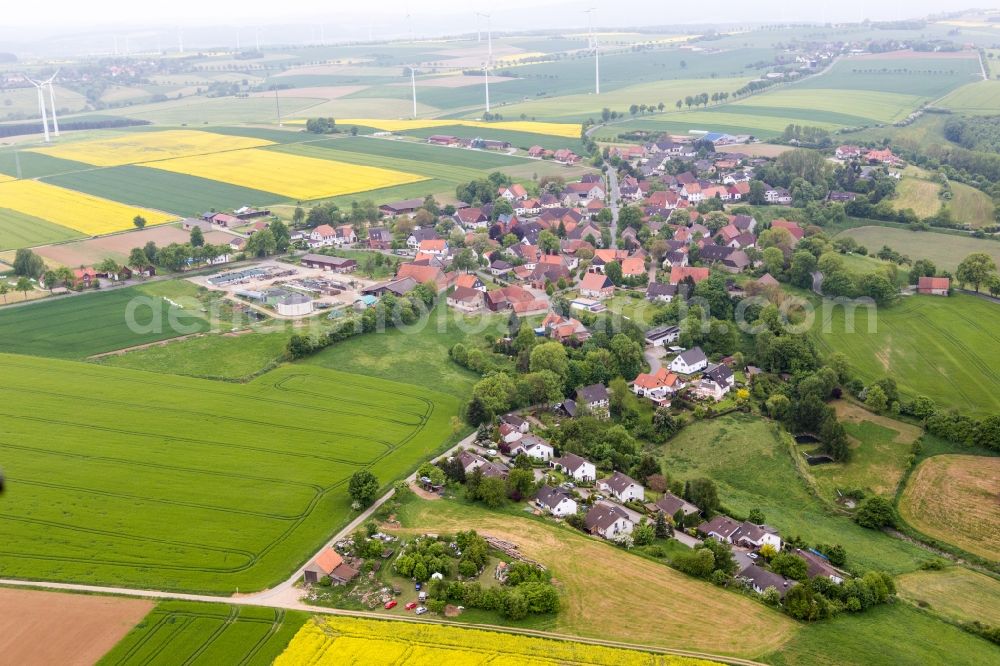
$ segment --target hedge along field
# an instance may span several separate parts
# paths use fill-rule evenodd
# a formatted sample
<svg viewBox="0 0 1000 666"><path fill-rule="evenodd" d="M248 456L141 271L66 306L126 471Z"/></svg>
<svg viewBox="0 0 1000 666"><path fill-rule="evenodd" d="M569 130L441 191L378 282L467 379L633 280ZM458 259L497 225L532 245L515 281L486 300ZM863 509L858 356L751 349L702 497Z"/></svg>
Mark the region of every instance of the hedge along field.
<svg viewBox="0 0 1000 666"><path fill-rule="evenodd" d="M845 354L861 379L868 382L887 375L893 377L906 400L922 394L934 400L938 406L979 418L1000 412L1000 371L995 360L995 351L1000 343L1000 309L994 304L972 296L956 294L950 297L912 296L893 306L879 308L873 319L877 330L869 333L868 310L861 308L855 310L854 332L848 332L844 307L834 308L825 322L823 313L818 311L811 333L821 349L827 353L840 352Z"/></svg>
<svg viewBox="0 0 1000 666"><path fill-rule="evenodd" d="M161 224L177 219L177 216L143 208L135 207L33 180L18 180L0 184L0 200L5 206L21 213L42 219L88 235L98 235L131 229L136 216L144 217L148 226Z"/></svg>
<svg viewBox="0 0 1000 666"><path fill-rule="evenodd" d="M413 666L431 664L475 665L479 664L549 666L567 665L618 666L708 666L717 662L693 658L659 655L633 650L441 625L431 623L399 622L343 617L314 618L303 625L287 648L275 661L275 666L298 666L306 664L349 664Z"/></svg>
<svg viewBox="0 0 1000 666"><path fill-rule="evenodd" d="M199 311L178 310L151 289L155 283L160 289L165 283L161 282L44 301L27 307L7 308L0 309L0 352L46 356L69 359L80 359L100 353L177 337L182 334L206 331L209 326ZM192 296L195 290L193 283L171 282L170 297ZM126 313L132 299L140 299L135 306L135 322L148 330L131 331L126 321ZM184 331L175 331L168 325L172 313L186 327ZM157 319L163 326L152 326Z"/></svg>
<svg viewBox="0 0 1000 666"><path fill-rule="evenodd" d="M306 560L352 515L346 483L356 470L369 468L384 486L403 476L454 437L450 421L459 411L459 399L417 387L311 367L285 366L247 384L233 384L46 359L0 355L0 449L9 488L0 520L0 577L49 580L224 594L262 589L280 581Z"/></svg>
<svg viewBox="0 0 1000 666"><path fill-rule="evenodd" d="M184 174L145 168L134 165L123 166L74 172L42 179L48 183L125 203L169 211L186 216L195 216L212 209L221 210L238 208L245 205L264 206L286 200L282 195Z"/></svg>
<svg viewBox="0 0 1000 666"><path fill-rule="evenodd" d="M0 250L9 250L30 247L77 238L83 236L75 231L20 212L0 207Z"/></svg>
<svg viewBox="0 0 1000 666"><path fill-rule="evenodd" d="M267 666L281 653L309 617L307 613L280 609L193 602L165 601L158 605L109 652L97 663L102 666L201 664L208 666L216 664L237 664Z"/></svg>
<svg viewBox="0 0 1000 666"><path fill-rule="evenodd" d="M106 167L184 157L264 146L272 142L259 139L191 130L167 130L161 131L134 132L111 138L87 140L56 144L31 150L45 155Z"/></svg>
<svg viewBox="0 0 1000 666"><path fill-rule="evenodd" d="M141 166L150 168L215 180L243 187L276 192L284 196L299 200L309 200L359 192L421 181L425 177L405 172L307 157L263 149L248 149L147 163Z"/></svg>

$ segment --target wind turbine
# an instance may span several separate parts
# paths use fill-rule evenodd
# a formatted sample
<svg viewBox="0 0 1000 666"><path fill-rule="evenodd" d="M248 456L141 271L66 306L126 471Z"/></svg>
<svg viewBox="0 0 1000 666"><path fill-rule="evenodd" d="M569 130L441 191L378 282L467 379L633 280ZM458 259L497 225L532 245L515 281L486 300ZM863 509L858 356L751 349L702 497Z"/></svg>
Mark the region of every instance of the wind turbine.
<svg viewBox="0 0 1000 666"><path fill-rule="evenodd" d="M490 113L489 83L488 77L489 75L489 62L487 62L483 68L484 73L485 91L486 113Z"/></svg>
<svg viewBox="0 0 1000 666"><path fill-rule="evenodd" d="M596 39L593 34L592 14L595 10L595 8L588 8L585 12L588 16L588 49L593 49L595 58L595 95L600 95L599 74L599 46Z"/></svg>
<svg viewBox="0 0 1000 666"><path fill-rule="evenodd" d="M36 87L41 118L43 126L44 140L47 143L51 141L49 131L47 113L45 103L43 90L45 84L34 80L26 76L25 77L30 83Z"/></svg>
<svg viewBox="0 0 1000 666"><path fill-rule="evenodd" d="M412 95L412 114L414 119L418 118L417 117L417 101L416 97L415 76L415 70L413 66L410 66L411 81Z"/></svg>
<svg viewBox="0 0 1000 666"><path fill-rule="evenodd" d="M58 70L42 85L48 85L49 91L49 98L51 109L54 134L55 137L59 137L60 135L54 98L54 80L60 71Z"/></svg>

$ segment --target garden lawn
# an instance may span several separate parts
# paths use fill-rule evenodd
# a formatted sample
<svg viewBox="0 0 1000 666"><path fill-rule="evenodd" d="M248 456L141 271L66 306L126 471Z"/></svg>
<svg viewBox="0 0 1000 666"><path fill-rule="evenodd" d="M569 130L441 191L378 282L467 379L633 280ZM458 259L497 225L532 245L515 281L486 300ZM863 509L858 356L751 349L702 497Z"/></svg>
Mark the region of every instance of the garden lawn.
<svg viewBox="0 0 1000 666"><path fill-rule="evenodd" d="M460 411L457 398L419 387L313 367L286 366L243 385L26 356L0 355L0 452L9 488L0 520L0 577L224 594L267 588L288 577L353 515L346 485L353 472L369 468L384 489L455 438L451 420Z"/></svg>
<svg viewBox="0 0 1000 666"><path fill-rule="evenodd" d="M863 613L841 615L834 619L815 623L802 630L779 651L768 656L763 660L776 666L925 666L929 664L988 664L996 661L996 646L903 603L874 607Z"/></svg>
<svg viewBox="0 0 1000 666"><path fill-rule="evenodd" d="M241 664L267 666L279 655L309 618L308 613L278 609L191 602L164 601L159 604L116 646L97 663L101 666L156 665L167 666L180 663L203 664Z"/></svg>
<svg viewBox="0 0 1000 666"><path fill-rule="evenodd" d="M507 512L489 511L479 506L453 501L427 501L414 498L403 504L397 515L406 534L447 533L469 529L518 544L520 551L549 568L561 592L561 608L548 631L591 638L612 638L626 642L752 657L780 648L799 628L792 620L760 603L686 575L657 562L624 551L600 539L592 538L564 525ZM664 631L664 623L648 621L653 618L668 618L669 631Z"/></svg>
<svg viewBox="0 0 1000 666"><path fill-rule="evenodd" d="M869 311L861 307L855 311L853 330L849 332L844 307L838 307L825 315L819 311L811 333L823 352L844 352L861 379L867 382L889 375L895 379L905 400L923 394L934 400L938 406L979 417L1000 412L1000 371L991 355L1000 341L1000 309L996 304L968 295L956 294L950 297L918 295L907 297L897 304L878 308L869 325Z"/></svg>
<svg viewBox="0 0 1000 666"><path fill-rule="evenodd" d="M466 400L479 376L451 361L448 354L453 345L460 342L477 344L487 335L491 341L506 331L507 315L489 315L481 317L466 317L447 307L442 299L431 312L429 318L409 331L395 328L354 337L334 345L306 359L303 363L423 386L432 386L437 390L447 392Z"/></svg>
<svg viewBox="0 0 1000 666"><path fill-rule="evenodd" d="M921 571L903 575L897 579L896 584L900 596L950 620L958 622L979 621L995 627L1000 626L1000 583L993 577L959 566L952 566L940 571Z"/></svg>
<svg viewBox="0 0 1000 666"><path fill-rule="evenodd" d="M1000 265L1000 242L960 235L944 234L932 232L915 232L902 228L875 226L861 226L843 231L837 236L848 236L853 238L872 252L876 252L884 244L914 260L924 258L932 260L939 270L955 271L959 263L968 255L975 252L984 252L993 257L996 262Z"/></svg>
<svg viewBox="0 0 1000 666"><path fill-rule="evenodd" d="M37 355L80 360L92 355L205 331L208 325L201 313L194 310L178 310L163 298L192 297L197 292L193 284L178 281L168 283L158 282L104 292L93 292L54 299L27 306L0 310L0 352ZM177 322L184 326L176 328L170 325L170 312L175 313ZM137 327L130 327L126 318L131 309Z"/></svg>
<svg viewBox="0 0 1000 666"><path fill-rule="evenodd" d="M0 208L0 250L10 250L37 246L81 237L80 233L71 229L47 222L47 221L6 208Z"/></svg>
<svg viewBox="0 0 1000 666"><path fill-rule="evenodd" d="M662 459L671 478L685 480L697 477L709 477L717 482L722 505L744 515L754 508L762 509L768 524L777 528L783 537L799 536L812 546L818 543L843 545L848 553L848 566L885 570L893 574L912 571L933 555L910 544L858 526L847 517L832 514L810 493L805 481L796 470L794 456L798 456L790 437L775 423L749 416L728 416L695 423L686 428L662 447Z"/></svg>
<svg viewBox="0 0 1000 666"><path fill-rule="evenodd" d="M991 560L1000 560L1000 516L996 504L997 480L1000 476L1000 457L947 454L933 456L921 462L910 476L899 500L899 515L913 527L927 535Z"/></svg>

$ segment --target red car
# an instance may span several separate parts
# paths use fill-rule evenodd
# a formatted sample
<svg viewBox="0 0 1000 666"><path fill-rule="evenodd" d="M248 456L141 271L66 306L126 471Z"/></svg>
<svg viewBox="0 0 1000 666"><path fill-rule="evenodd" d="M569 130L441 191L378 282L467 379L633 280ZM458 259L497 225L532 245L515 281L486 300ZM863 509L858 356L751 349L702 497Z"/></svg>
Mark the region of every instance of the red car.
<svg viewBox="0 0 1000 666"><path fill-rule="evenodd" d="M397 601L395 600L391 600L387 602L386 602L384 606L385 609L391 609L397 606Z"/></svg>
<svg viewBox="0 0 1000 666"><path fill-rule="evenodd" d="M412 610L416 608L418 604L414 601L415 602L410 602L405 605L405 609L408 611Z"/></svg>

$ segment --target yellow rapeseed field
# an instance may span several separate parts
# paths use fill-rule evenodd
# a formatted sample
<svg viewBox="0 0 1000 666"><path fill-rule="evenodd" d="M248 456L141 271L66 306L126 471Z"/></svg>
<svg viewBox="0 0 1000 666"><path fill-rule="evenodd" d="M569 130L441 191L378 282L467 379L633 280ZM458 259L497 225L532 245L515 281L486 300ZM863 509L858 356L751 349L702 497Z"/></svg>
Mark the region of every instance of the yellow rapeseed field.
<svg viewBox="0 0 1000 666"><path fill-rule="evenodd" d="M274 666L332 666L336 664L347 664L419 666L477 666L488 663L492 666L555 666L559 665L602 666L709 666L715 662L696 659L652 654L638 651L432 624L387 621L342 617L315 618L303 626L284 652L274 662Z"/></svg>
<svg viewBox="0 0 1000 666"><path fill-rule="evenodd" d="M370 127L389 132L404 132L408 130L448 126L463 126L484 129L492 129L524 132L541 134L566 138L580 138L581 124L525 121L507 121L487 122L455 119L449 120L436 119L416 120L358 119L336 119L337 125L346 126L354 125Z"/></svg>
<svg viewBox="0 0 1000 666"><path fill-rule="evenodd" d="M270 141L246 137L225 135L193 130L169 130L165 131L137 132L112 138L65 143L32 149L32 151L63 159L72 160L98 166L114 166L242 149L271 145Z"/></svg>
<svg viewBox="0 0 1000 666"><path fill-rule="evenodd" d="M200 177L278 194L299 200L309 200L354 193L427 180L426 177L398 171L264 150L250 149L167 160L139 165Z"/></svg>
<svg viewBox="0 0 1000 666"><path fill-rule="evenodd" d="M177 219L177 216L128 205L32 180L16 180L0 184L0 201L4 207L29 215L90 235L100 235L133 228L133 218L138 215L145 218L149 227Z"/></svg>
<svg viewBox="0 0 1000 666"><path fill-rule="evenodd" d="M9 176L5 174L0 173L0 183L15 180L15 178L11 176Z"/></svg>

